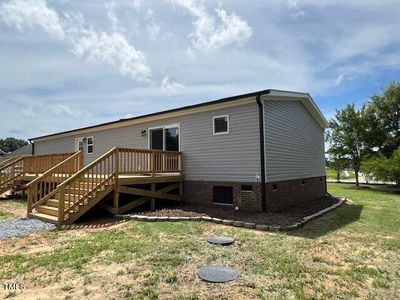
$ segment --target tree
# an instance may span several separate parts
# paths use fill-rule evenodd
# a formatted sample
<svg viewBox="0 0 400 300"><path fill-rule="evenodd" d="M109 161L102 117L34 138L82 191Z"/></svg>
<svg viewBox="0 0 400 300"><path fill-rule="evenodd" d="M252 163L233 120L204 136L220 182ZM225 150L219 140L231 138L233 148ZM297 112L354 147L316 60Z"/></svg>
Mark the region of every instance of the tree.
<svg viewBox="0 0 400 300"><path fill-rule="evenodd" d="M365 157L373 152L372 148L376 147L377 139L380 129L376 122L377 122L373 115L367 111L366 107L364 106L359 110L356 109L354 104L348 104L343 110L336 110L335 117L330 120L330 126L331 130L328 134L328 141L330 142L330 146L338 157L346 158L350 160L354 169L356 180L356 186L359 186L359 174L361 163Z"/></svg>
<svg viewBox="0 0 400 300"><path fill-rule="evenodd" d="M336 173L336 178L337 182L340 182L340 175L342 171L346 169L349 165L350 164L348 159L342 156L341 155L340 151L336 151L339 150L332 147L327 151L329 155L328 163L328 167L335 171Z"/></svg>
<svg viewBox="0 0 400 300"><path fill-rule="evenodd" d="M383 91L382 95L372 95L366 106L370 117L375 119L379 126L381 131L379 136L380 140L379 151L389 159L400 145L400 82L391 82Z"/></svg>
<svg viewBox="0 0 400 300"><path fill-rule="evenodd" d="M13 138L14 137L9 137L5 139L0 139L0 149L7 153L12 152L28 144L28 143L26 140Z"/></svg>
<svg viewBox="0 0 400 300"><path fill-rule="evenodd" d="M392 157L388 158L383 155L381 155L378 157L367 160L362 164L362 169L370 173L373 178L377 180L381 180L387 182L392 181L396 182L396 186L400 186L400 147L394 151Z"/></svg>

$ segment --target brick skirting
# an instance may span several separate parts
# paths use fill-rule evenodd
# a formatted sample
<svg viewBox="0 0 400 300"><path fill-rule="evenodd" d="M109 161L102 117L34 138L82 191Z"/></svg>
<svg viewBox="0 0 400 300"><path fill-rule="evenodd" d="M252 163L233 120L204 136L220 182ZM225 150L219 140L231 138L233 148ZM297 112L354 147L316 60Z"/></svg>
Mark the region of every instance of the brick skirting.
<svg viewBox="0 0 400 300"><path fill-rule="evenodd" d="M185 181L185 198L188 203L212 205L225 206L233 208L237 206L242 210L252 210L261 211L262 208L260 200L261 196L261 184L257 183L250 183L246 182L242 183L238 182L197 181ZM213 203L213 186L227 186L232 187L233 193L233 205L222 205ZM246 185L252 185L253 189L252 192L245 191L241 191L241 184Z"/></svg>
<svg viewBox="0 0 400 300"><path fill-rule="evenodd" d="M326 176L318 177L299 179L286 181L267 183L266 186L267 210L273 212L279 211L291 206L301 203L314 200L320 198L326 194ZM272 190L276 183L277 190Z"/></svg>
<svg viewBox="0 0 400 300"><path fill-rule="evenodd" d="M233 205L224 205L228 209L232 209L237 206L242 210L262 211L262 204L260 200L261 196L261 183L235 182L205 181L185 181L185 197L187 202L195 204L216 205L221 206L223 205L213 203L213 186L227 186L232 187L233 197ZM317 199L325 195L326 191L325 177L316 177L314 178L309 178L269 183L266 184L267 211L275 212L300 203ZM254 188L252 192L240 190L242 185L250 185ZM277 191L272 189L276 183ZM304 179L304 185L302 184Z"/></svg>

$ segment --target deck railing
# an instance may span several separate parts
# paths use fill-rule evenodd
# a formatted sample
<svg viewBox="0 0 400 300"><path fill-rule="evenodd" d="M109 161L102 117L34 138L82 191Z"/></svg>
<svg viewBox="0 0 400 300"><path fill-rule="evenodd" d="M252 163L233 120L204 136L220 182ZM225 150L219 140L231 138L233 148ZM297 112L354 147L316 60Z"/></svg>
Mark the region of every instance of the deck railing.
<svg viewBox="0 0 400 300"><path fill-rule="evenodd" d="M0 169L0 191L12 185L17 181L23 178L24 175L31 175L29 174L37 175L45 172L52 167L57 164L74 154L75 153L62 153L60 154L55 154L32 156L23 156L13 160L7 164L3 165Z"/></svg>
<svg viewBox="0 0 400 300"><path fill-rule="evenodd" d="M151 150L143 149L117 148L120 164L119 171L120 174L141 174L148 173L153 175L156 173L178 173L182 172L182 153L175 151Z"/></svg>
<svg viewBox="0 0 400 300"><path fill-rule="evenodd" d="M12 157L11 157L5 160L0 162L0 170L3 166L7 165L20 158L22 156L14 156Z"/></svg>
<svg viewBox="0 0 400 300"><path fill-rule="evenodd" d="M60 163L69 157L75 154L75 152L70 153L66 153L54 154L42 155L28 156L24 157L23 170L24 174L33 174L37 175L45 172L54 166Z"/></svg>
<svg viewBox="0 0 400 300"><path fill-rule="evenodd" d="M83 168L84 164L83 152L81 151L74 154L56 165L45 172L39 177L38 177L26 185L27 191L27 207L28 213L32 212L33 208L37 207L56 194L58 185L66 180ZM52 161L54 162L58 159L53 156Z"/></svg>
<svg viewBox="0 0 400 300"><path fill-rule="evenodd" d="M70 214L79 209L79 205L84 205L89 204L90 199L97 197L97 193L103 191L111 185L117 187L119 175L125 175L140 174L150 176L154 176L158 173L177 173L181 174L183 165L181 152L154 150L122 148L112 148L112 149L85 167L81 169L60 184L54 189L50 187L45 193L40 192L41 188L40 184L46 186L45 182L54 178L39 177L37 181L32 184L30 192L28 193L30 209L29 213L35 207L44 203L47 199L56 198L58 201L58 221L61 225ZM62 164L60 164L44 176L52 176L57 173Z"/></svg>
<svg viewBox="0 0 400 300"><path fill-rule="evenodd" d="M24 160L23 162L24 157L21 157L8 163L4 165L0 168L0 193L10 186L14 184L13 183L21 178L23 174L23 166Z"/></svg>

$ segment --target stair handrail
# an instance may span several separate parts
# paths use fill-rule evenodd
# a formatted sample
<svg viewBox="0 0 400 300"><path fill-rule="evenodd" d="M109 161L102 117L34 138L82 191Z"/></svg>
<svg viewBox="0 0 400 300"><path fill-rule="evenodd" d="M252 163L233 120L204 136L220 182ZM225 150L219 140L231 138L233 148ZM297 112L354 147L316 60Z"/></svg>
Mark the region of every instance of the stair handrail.
<svg viewBox="0 0 400 300"><path fill-rule="evenodd" d="M19 159L22 156L13 156L1 162L0 163L0 169L4 166L11 163L15 160Z"/></svg>
<svg viewBox="0 0 400 300"><path fill-rule="evenodd" d="M22 161L24 157L19 157L21 158L16 159L0 168L0 190L1 190L8 187L9 183L15 180L23 175L23 172L19 171L19 173L16 169L18 166L18 163L22 162L23 164L23 161ZM23 167L24 166L20 166L18 167Z"/></svg>
<svg viewBox="0 0 400 300"><path fill-rule="evenodd" d="M72 176L63 182L59 185L60 188L66 185L77 177L97 164L98 162L106 157L117 149L117 147L113 147L113 148L95 160L77 172Z"/></svg>
<svg viewBox="0 0 400 300"><path fill-rule="evenodd" d="M74 174L78 171L83 168L83 151L78 151L48 170L44 173L32 181L25 185L25 187L27 190L27 206L28 214L32 212L33 208L37 207L43 203L57 192L57 179L66 177L68 178ZM54 180L47 180L48 178L53 176L58 178L54 178ZM47 187L48 192L45 191ZM60 181L63 182L64 180Z"/></svg>
<svg viewBox="0 0 400 300"><path fill-rule="evenodd" d="M23 156L19 158L10 162L7 164L1 167L0 168L0 177L1 175L1 171L3 171L3 170L24 159L24 156Z"/></svg>
<svg viewBox="0 0 400 300"><path fill-rule="evenodd" d="M58 223L61 224L64 222L64 216L72 211L79 205L89 197L92 193L110 182L114 176L114 180L118 175L118 171L115 167L116 165L113 155L119 152L117 147L114 147L104 154L60 184L57 188L59 193L58 204ZM77 199L75 200L76 193L73 194L74 198L71 202L71 198L66 199L66 189L68 186L74 190L78 189ZM95 167L97 172L99 166L103 168L108 168L107 172L102 173L94 172ZM111 167L109 161L107 165L104 163L108 157L111 157ZM81 183L84 183L83 191L81 193ZM85 175L89 175L86 178ZM69 197L71 197L70 193Z"/></svg>

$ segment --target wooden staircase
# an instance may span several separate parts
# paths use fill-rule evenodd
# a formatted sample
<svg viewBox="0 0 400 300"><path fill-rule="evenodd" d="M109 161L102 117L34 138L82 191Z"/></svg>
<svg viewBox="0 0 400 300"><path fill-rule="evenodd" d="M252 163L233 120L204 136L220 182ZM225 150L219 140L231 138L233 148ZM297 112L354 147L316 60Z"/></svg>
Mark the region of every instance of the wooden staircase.
<svg viewBox="0 0 400 300"><path fill-rule="evenodd" d="M111 150L82 169L82 152L77 153L55 166L27 185L27 203L28 216L61 225L66 224L71 224L93 207L114 190L114 207L109 207L113 213L117 213L119 208L118 199L120 191L145 196L149 198L157 197L180 201L184 197L166 194L174 188L164 188L158 191L145 191L133 188L120 190L119 181L119 176L124 175L136 178L144 177L156 180L155 173L159 174L175 172L182 172L182 156L180 152L140 149L112 148ZM143 203L147 202L141 199L137 203ZM176 189L176 183L172 186ZM155 183L152 183L153 188Z"/></svg>
<svg viewBox="0 0 400 300"><path fill-rule="evenodd" d="M0 169L0 194L10 190L16 190L23 189L27 180L26 176L38 176L46 171L46 170L63 161L75 153L62 153L60 154L55 154L31 156L23 156L12 158L1 164Z"/></svg>

